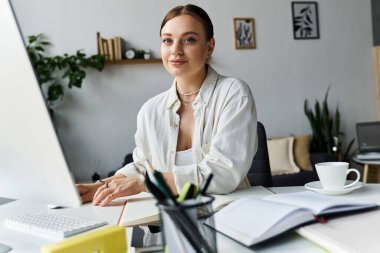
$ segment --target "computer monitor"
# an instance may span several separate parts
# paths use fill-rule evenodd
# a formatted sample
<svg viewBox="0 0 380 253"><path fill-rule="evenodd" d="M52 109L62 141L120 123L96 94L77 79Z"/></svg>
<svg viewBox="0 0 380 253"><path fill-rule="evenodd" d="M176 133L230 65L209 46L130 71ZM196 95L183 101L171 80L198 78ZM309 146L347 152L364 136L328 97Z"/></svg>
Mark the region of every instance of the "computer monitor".
<svg viewBox="0 0 380 253"><path fill-rule="evenodd" d="M358 143L358 148L360 153L376 152L380 152L380 121L375 121L373 122L364 122L358 123L356 124L356 128Z"/></svg>
<svg viewBox="0 0 380 253"><path fill-rule="evenodd" d="M81 206L81 200L76 188L55 129L50 117L47 107L26 50L25 45L9 0L0 0L0 32L1 36L0 43L0 197L37 201L48 204L71 207Z"/></svg>

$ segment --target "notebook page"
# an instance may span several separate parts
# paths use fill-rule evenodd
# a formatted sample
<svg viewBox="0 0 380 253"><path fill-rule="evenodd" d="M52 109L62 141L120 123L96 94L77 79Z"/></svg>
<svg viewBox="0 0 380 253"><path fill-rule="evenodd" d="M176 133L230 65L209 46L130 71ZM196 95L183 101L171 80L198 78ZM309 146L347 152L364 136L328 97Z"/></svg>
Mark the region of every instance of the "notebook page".
<svg viewBox="0 0 380 253"><path fill-rule="evenodd" d="M308 210L292 205L284 204L252 198L246 198L244 199L238 200L229 205L214 215L215 227L217 230L248 246L282 232L297 225L314 219L313 215Z"/></svg>
<svg viewBox="0 0 380 253"><path fill-rule="evenodd" d="M254 186L252 187L243 189L239 189L229 194L223 195L212 195L215 199L213 203L212 203L214 212L218 211L226 206L235 200L249 197L262 198L269 195L273 195L274 193L267 189L261 186Z"/></svg>
<svg viewBox="0 0 380 253"><path fill-rule="evenodd" d="M159 220L159 213L158 209L156 205L157 202L153 195L149 193L144 192L136 195L130 196L127 200L120 218L119 225L122 226L132 226L150 224L155 222Z"/></svg>

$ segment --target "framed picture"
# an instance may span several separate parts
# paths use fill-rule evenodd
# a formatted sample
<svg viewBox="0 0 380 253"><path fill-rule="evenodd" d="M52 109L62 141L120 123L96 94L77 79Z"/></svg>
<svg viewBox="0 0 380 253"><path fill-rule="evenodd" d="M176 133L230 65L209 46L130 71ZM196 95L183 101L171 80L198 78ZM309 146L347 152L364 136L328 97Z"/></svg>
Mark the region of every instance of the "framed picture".
<svg viewBox="0 0 380 253"><path fill-rule="evenodd" d="M235 48L238 49L255 49L256 47L255 36L254 23L254 19L252 18L234 18L234 28Z"/></svg>
<svg viewBox="0 0 380 253"><path fill-rule="evenodd" d="M293 29L294 39L319 39L318 13L317 2L292 2L292 9Z"/></svg>

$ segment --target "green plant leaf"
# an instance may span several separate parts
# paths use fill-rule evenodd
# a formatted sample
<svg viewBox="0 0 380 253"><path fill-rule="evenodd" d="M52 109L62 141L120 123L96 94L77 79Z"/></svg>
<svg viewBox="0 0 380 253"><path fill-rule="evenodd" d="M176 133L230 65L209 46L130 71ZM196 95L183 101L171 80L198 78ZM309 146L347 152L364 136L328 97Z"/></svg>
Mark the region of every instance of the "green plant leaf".
<svg viewBox="0 0 380 253"><path fill-rule="evenodd" d="M335 133L337 134L341 134L340 129L340 114L338 106L336 107L335 116Z"/></svg>
<svg viewBox="0 0 380 253"><path fill-rule="evenodd" d="M305 99L304 104L304 112L310 124L312 131L312 139L310 145L310 151L315 152L342 153L342 140L344 133L340 129L340 115L339 108L337 105L334 115L330 114L330 111L328 103L328 98L330 87L329 85L321 105L317 99L313 109L309 108L309 104L307 99Z"/></svg>
<svg viewBox="0 0 380 253"><path fill-rule="evenodd" d="M31 35L33 36L28 36L28 43L30 44L34 43L37 39L37 36L35 36Z"/></svg>
<svg viewBox="0 0 380 253"><path fill-rule="evenodd" d="M36 45L35 50L43 52L45 51L43 47L41 46L37 46Z"/></svg>
<svg viewBox="0 0 380 253"><path fill-rule="evenodd" d="M93 68L101 71L104 67L105 60L103 56L94 55L87 57L83 50L77 50L75 54L71 55L66 53L62 55L56 55L51 57L43 55L46 51L46 47L52 45L49 41L45 39L43 33L39 33L41 34L28 36L28 42L27 49L38 79L40 85L48 85L46 97L49 105L56 104L56 101L63 99L64 93L64 85L66 85L70 88L75 87L82 88L82 83L86 75L85 69L89 68Z"/></svg>
<svg viewBox="0 0 380 253"><path fill-rule="evenodd" d="M56 83L49 86L47 96L48 94L47 99L50 102L48 103L52 103L59 99L62 100L64 95L64 90L62 85Z"/></svg>

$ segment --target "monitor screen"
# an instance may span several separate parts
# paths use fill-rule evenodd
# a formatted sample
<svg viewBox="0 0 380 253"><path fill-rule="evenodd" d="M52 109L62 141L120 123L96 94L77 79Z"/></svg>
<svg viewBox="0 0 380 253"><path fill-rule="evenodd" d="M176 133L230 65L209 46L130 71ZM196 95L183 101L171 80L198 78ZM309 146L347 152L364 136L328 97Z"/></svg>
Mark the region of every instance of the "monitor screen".
<svg viewBox="0 0 380 253"><path fill-rule="evenodd" d="M378 121L376 122L367 122L357 123L356 127L359 151L362 153L369 152L380 152L380 122Z"/></svg>
<svg viewBox="0 0 380 253"><path fill-rule="evenodd" d="M0 0L0 33L2 37L0 41L0 161L0 197L30 200L51 204L74 207L81 205L81 201L75 185L50 116L28 55L25 45L9 0Z"/></svg>

